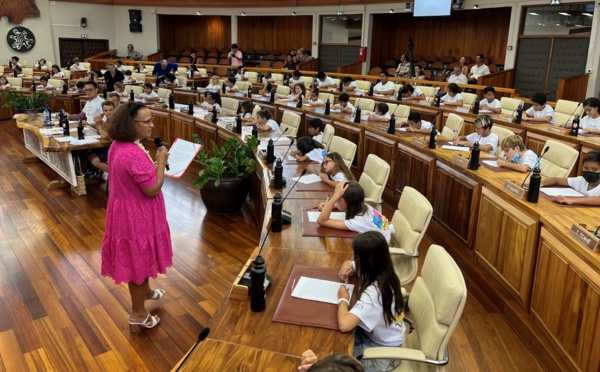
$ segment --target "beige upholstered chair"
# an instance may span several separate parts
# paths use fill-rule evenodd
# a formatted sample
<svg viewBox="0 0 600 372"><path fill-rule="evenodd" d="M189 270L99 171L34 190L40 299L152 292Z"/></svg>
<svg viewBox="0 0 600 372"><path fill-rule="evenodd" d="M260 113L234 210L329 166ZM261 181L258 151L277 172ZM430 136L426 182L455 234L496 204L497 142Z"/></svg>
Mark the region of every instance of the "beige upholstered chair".
<svg viewBox="0 0 600 372"><path fill-rule="evenodd" d="M553 140L547 140L542 149L549 147L548 151L540 161L541 175L545 177L556 177L563 178L568 176L576 163L578 158L579 152L575 149L561 142Z"/></svg>
<svg viewBox="0 0 600 372"><path fill-rule="evenodd" d="M464 124L464 119L458 115L454 114L455 113L450 113L447 119L444 127L442 131L441 135L447 138L451 139L455 136L459 136L461 132L462 128Z"/></svg>
<svg viewBox="0 0 600 372"><path fill-rule="evenodd" d="M329 100L332 107L334 103L334 95L330 93L322 92L324 93L319 93L318 99L322 101L324 104L329 98ZM309 95L308 91L307 94L308 95Z"/></svg>
<svg viewBox="0 0 600 372"><path fill-rule="evenodd" d="M282 85L278 85L276 90L276 94L286 95L286 96L290 94L290 87Z"/></svg>
<svg viewBox="0 0 600 372"><path fill-rule="evenodd" d="M477 96L476 94L470 93L461 93L461 94L463 97L463 108L467 108L470 109L473 102Z"/></svg>
<svg viewBox="0 0 600 372"><path fill-rule="evenodd" d="M361 113L362 115L366 115L373 111L375 106L375 102L373 99L365 98L360 97L362 98L357 98L354 105L356 107L360 106L361 108Z"/></svg>
<svg viewBox="0 0 600 372"><path fill-rule="evenodd" d="M287 129L285 136L296 137L299 125L301 120L301 116L297 114L290 111L284 111L280 125L280 129L282 133Z"/></svg>
<svg viewBox="0 0 600 372"><path fill-rule="evenodd" d="M227 97L221 97L222 104L221 105L222 110L227 113L237 114L239 107L239 100L233 98Z"/></svg>
<svg viewBox="0 0 600 372"><path fill-rule="evenodd" d="M333 137L335 133L335 128L330 124L326 124L324 129L323 132L323 138L322 143L325 149L325 150L329 150L331 143Z"/></svg>
<svg viewBox="0 0 600 372"><path fill-rule="evenodd" d="M132 90L136 96L142 93L143 91L143 87L138 85L134 85L128 84L129 85L125 85L124 90L126 92L129 94Z"/></svg>
<svg viewBox="0 0 600 372"><path fill-rule="evenodd" d="M431 245L424 262L420 276L415 281L410 298L410 307L416 328L412 333L408 334L402 347L382 347L368 348L364 350L363 359L399 359L402 363L393 371L442 371L448 362L449 357L447 347L464 309L467 296L467 291L463 276L458 266L452 258L441 246Z"/></svg>
<svg viewBox="0 0 600 372"><path fill-rule="evenodd" d="M257 81L258 76L258 72L254 71L247 71L246 74L248 75L248 79L250 80Z"/></svg>
<svg viewBox="0 0 600 372"><path fill-rule="evenodd" d="M136 79L137 84L143 84L145 83L146 75L147 74L141 73L132 73L132 77Z"/></svg>
<svg viewBox="0 0 600 372"><path fill-rule="evenodd" d="M419 88L424 94L428 102L432 102L436 92L436 88L434 87L423 86L419 86Z"/></svg>
<svg viewBox="0 0 600 372"><path fill-rule="evenodd" d="M360 80L356 80L355 82L357 86L357 90L363 93L364 93L368 92L370 87L372 83L369 81Z"/></svg>
<svg viewBox="0 0 600 372"><path fill-rule="evenodd" d="M395 110L394 113L396 117L396 122L399 123L406 122L410 113L410 107L405 105L399 104Z"/></svg>
<svg viewBox="0 0 600 372"><path fill-rule="evenodd" d="M387 103L388 108L388 112L390 115L395 114L395 111L398 105L396 104L391 103Z"/></svg>
<svg viewBox="0 0 600 372"><path fill-rule="evenodd" d="M20 58L19 63L21 63L22 67L24 68L28 66L28 61L23 59L21 59Z"/></svg>
<svg viewBox="0 0 600 372"><path fill-rule="evenodd" d="M160 102L167 102L172 92L170 89L162 88L158 88L158 89L157 93L160 98Z"/></svg>
<svg viewBox="0 0 600 372"><path fill-rule="evenodd" d="M515 134L513 132L507 128L501 127L494 125L491 129L492 133L496 134L498 137L498 147L496 152L495 155L500 158L504 156L504 152L501 147L502 141L506 138Z"/></svg>
<svg viewBox="0 0 600 372"><path fill-rule="evenodd" d="M255 105L251 115L252 119L257 119L257 113L261 110L261 106L257 105Z"/></svg>
<svg viewBox="0 0 600 372"><path fill-rule="evenodd" d="M85 70L90 71L91 65L91 63L87 62L82 62L82 64ZM51 65L48 61L47 64Z"/></svg>
<svg viewBox="0 0 600 372"><path fill-rule="evenodd" d="M65 82L61 79L49 79L47 83L59 90L62 89L63 86Z"/></svg>
<svg viewBox="0 0 600 372"><path fill-rule="evenodd" d="M283 74L279 73L272 73L272 77L275 79L275 83L280 84L284 83L283 82Z"/></svg>
<svg viewBox="0 0 600 372"><path fill-rule="evenodd" d="M329 148L329 152L337 152L343 158L345 163L348 168L350 168L353 162L357 149L357 145L354 143L344 138L334 135L331 141Z"/></svg>
<svg viewBox="0 0 600 372"><path fill-rule="evenodd" d="M22 74L27 77L32 77L33 75L33 68L22 67Z"/></svg>
<svg viewBox="0 0 600 372"><path fill-rule="evenodd" d="M129 70L133 72L135 69L135 67L130 65L124 65L123 68L124 66L125 70Z"/></svg>
<svg viewBox="0 0 600 372"><path fill-rule="evenodd" d="M584 109L583 105L578 102L570 101L561 99L557 101L555 109L555 116L556 120L555 124L564 125L568 120L572 120L575 115L579 115L581 117Z"/></svg>
<svg viewBox="0 0 600 372"><path fill-rule="evenodd" d="M380 204L383 202L382 195L389 177L390 171L390 164L374 154L369 154L364 165L364 170L359 179L358 183L363 188L365 195L365 201Z"/></svg>
<svg viewBox="0 0 600 372"><path fill-rule="evenodd" d="M252 83L247 81L241 81L237 80L235 84L239 88L239 92L245 94L247 93L248 89L252 87Z"/></svg>
<svg viewBox="0 0 600 372"><path fill-rule="evenodd" d="M65 78L70 79L71 75L71 71L68 69L65 69L61 70L63 73ZM104 74L104 72L101 73Z"/></svg>
<svg viewBox="0 0 600 372"><path fill-rule="evenodd" d="M4 66L0 66L0 75L3 75L4 73Z"/></svg>
<svg viewBox="0 0 600 372"><path fill-rule="evenodd" d="M154 68L154 64L150 65L147 65L145 66L147 71L148 71L149 74L152 74Z"/></svg>
<svg viewBox="0 0 600 372"><path fill-rule="evenodd" d="M187 67L178 67L177 72L179 75L180 76L187 76Z"/></svg>
<svg viewBox="0 0 600 372"><path fill-rule="evenodd" d="M501 115L511 115L515 112L519 105L523 104L523 100L507 97L501 97L500 101L502 109Z"/></svg>
<svg viewBox="0 0 600 372"><path fill-rule="evenodd" d="M396 211L395 211L391 221L395 229L394 238L394 247L390 248L390 251L395 271L399 278L402 285L410 282L416 277L418 270L419 245L425 235L427 229L432 218L433 208L431 204L423 194L411 187L405 185Z"/></svg>
<svg viewBox="0 0 600 372"><path fill-rule="evenodd" d="M184 87L188 85L187 84L188 78L185 76L177 76L176 78L178 81L178 86Z"/></svg>
<svg viewBox="0 0 600 372"><path fill-rule="evenodd" d="M7 82L16 90L21 90L22 88L23 82L22 78L7 77Z"/></svg>
<svg viewBox="0 0 600 372"><path fill-rule="evenodd" d="M198 69L199 73L199 76L202 77L206 77L208 76L208 72L206 68L200 68ZM150 71L149 69L148 71Z"/></svg>
<svg viewBox="0 0 600 372"><path fill-rule="evenodd" d="M338 78L334 78L332 79L335 84L335 85L339 87L340 81L340 79Z"/></svg>
<svg viewBox="0 0 600 372"><path fill-rule="evenodd" d="M309 88L312 83L314 79L313 77L303 76L304 84L307 90L309 90Z"/></svg>

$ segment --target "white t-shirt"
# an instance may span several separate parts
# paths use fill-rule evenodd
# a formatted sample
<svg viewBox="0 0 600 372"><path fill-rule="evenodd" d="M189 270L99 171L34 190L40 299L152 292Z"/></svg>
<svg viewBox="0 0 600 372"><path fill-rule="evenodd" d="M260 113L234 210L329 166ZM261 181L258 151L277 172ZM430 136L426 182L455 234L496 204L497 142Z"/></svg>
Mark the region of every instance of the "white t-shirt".
<svg viewBox="0 0 600 372"><path fill-rule="evenodd" d="M292 77L290 80L290 84L294 84L295 85L300 83L304 84L305 82L305 81L302 76L297 80L296 80Z"/></svg>
<svg viewBox="0 0 600 372"><path fill-rule="evenodd" d="M71 65L70 68L70 70L85 70L85 68L83 64L83 63L79 62L81 63Z"/></svg>
<svg viewBox="0 0 600 372"><path fill-rule="evenodd" d="M348 181L347 177L346 176L343 172L339 172L337 173L331 177L333 181L338 182L344 182Z"/></svg>
<svg viewBox="0 0 600 372"><path fill-rule="evenodd" d="M583 117L580 121L580 127L581 129L585 128L600 129L600 116L594 119L588 115Z"/></svg>
<svg viewBox="0 0 600 372"><path fill-rule="evenodd" d="M201 75L199 71L195 71L189 70L187 72L187 76L188 78L192 78L192 73L193 71L193 76Z"/></svg>
<svg viewBox="0 0 600 372"><path fill-rule="evenodd" d="M420 129L422 130L427 129L425 130L430 130L432 127L432 123L430 122L424 121L426 120L421 120L421 125Z"/></svg>
<svg viewBox="0 0 600 372"><path fill-rule="evenodd" d="M600 197L600 185L590 190L588 190L589 183L582 177L584 176L580 176L576 177L570 177L566 179L570 187L575 190L589 197Z"/></svg>
<svg viewBox="0 0 600 372"><path fill-rule="evenodd" d="M491 133L486 137L480 136L480 135L476 133L472 133L466 137L467 141L468 141L472 143L478 142L480 146L488 144L492 146L492 150L489 151L490 154L495 154L497 150L499 138L498 137L495 133Z"/></svg>
<svg viewBox="0 0 600 372"><path fill-rule="evenodd" d="M239 87L235 85L234 85L230 87L228 86L226 86L226 93L237 92L239 92Z"/></svg>
<svg viewBox="0 0 600 372"><path fill-rule="evenodd" d="M423 95L422 89L421 91L420 88L416 87L415 86L413 93L409 96L412 97L418 97L422 95Z"/></svg>
<svg viewBox="0 0 600 372"><path fill-rule="evenodd" d="M393 90L392 94L394 94L395 90L395 84L393 81L389 81L385 84L383 84L380 82L374 86L374 93L376 93L379 91L384 91Z"/></svg>
<svg viewBox="0 0 600 372"><path fill-rule="evenodd" d="M335 85L335 83L333 79L331 77L327 76L326 76L324 80L324 81L319 80L318 78L314 80L317 87L319 87L331 85Z"/></svg>
<svg viewBox="0 0 600 372"><path fill-rule="evenodd" d="M462 73L458 75L453 74L448 78L448 82L450 83L463 84L467 84L468 82L468 81L467 77L463 74Z"/></svg>
<svg viewBox="0 0 600 372"><path fill-rule="evenodd" d="M499 100L495 99L490 103L487 99L483 99L485 100L480 101L480 107L484 104L491 108L502 108Z"/></svg>
<svg viewBox="0 0 600 372"><path fill-rule="evenodd" d="M381 222L387 223L387 218L370 206L366 204L367 210L366 214L358 215L351 219L344 221L349 230L361 233L368 231L379 231L385 237L388 244L390 243L392 234L394 230L393 225L390 223L385 231L380 227L382 223Z"/></svg>
<svg viewBox="0 0 600 372"><path fill-rule="evenodd" d="M1 84L0 89L7 89L11 88L11 87L10 83L6 83L8 84L2 85Z"/></svg>
<svg viewBox="0 0 600 372"><path fill-rule="evenodd" d="M320 143L322 143L323 137L323 133L319 133L321 134L318 134L312 137L312 139Z"/></svg>
<svg viewBox="0 0 600 372"><path fill-rule="evenodd" d="M317 101L310 100L306 101L307 104L312 105L324 105L323 101L319 99L315 100Z"/></svg>
<svg viewBox="0 0 600 372"><path fill-rule="evenodd" d="M374 112L373 111L370 115L370 117L377 119L383 119L390 120L391 118L391 116L389 112L383 115L380 115Z"/></svg>
<svg viewBox="0 0 600 372"><path fill-rule="evenodd" d="M133 78L134 77L125 75L123 82L125 84L132 84L133 82Z"/></svg>
<svg viewBox="0 0 600 372"><path fill-rule="evenodd" d="M206 86L206 89L212 91L220 91L221 87L219 84L215 84L215 85L210 84Z"/></svg>
<svg viewBox="0 0 600 372"><path fill-rule="evenodd" d="M554 110L550 105L546 104L545 104L543 109L539 111L534 110L531 106L526 112L527 115L536 118L544 118L548 116L551 116L550 124L554 124L555 122L555 117Z"/></svg>
<svg viewBox="0 0 600 372"><path fill-rule="evenodd" d="M358 87L356 81L351 81L348 86L348 87L345 87L344 85L344 89L350 87L354 87L355 89L352 91L357 91L358 89Z"/></svg>
<svg viewBox="0 0 600 372"><path fill-rule="evenodd" d="M217 112L221 112L221 108L219 104L215 102L215 103L211 105L211 104L206 101L205 101L201 103L201 107L202 107L211 112L212 112L213 107L215 108Z"/></svg>
<svg viewBox="0 0 600 372"><path fill-rule="evenodd" d="M530 170L534 168L537 163L538 159L538 156L531 150L526 150L522 157L519 157L518 161L518 164L526 164L528 165Z"/></svg>
<svg viewBox="0 0 600 372"><path fill-rule="evenodd" d="M242 76L240 76L242 75L238 73L235 75L235 79L238 80L240 80ZM244 76L244 79L248 79L248 74L245 72L243 76Z"/></svg>
<svg viewBox="0 0 600 372"><path fill-rule="evenodd" d="M472 78L476 79L481 76L484 76L490 74L490 71L488 66L484 64L480 66L474 65L471 69L470 71Z"/></svg>
<svg viewBox="0 0 600 372"><path fill-rule="evenodd" d="M41 66L38 64L37 64L34 66L38 69L43 70L48 70L48 66L47 65L43 65Z"/></svg>
<svg viewBox="0 0 600 372"><path fill-rule="evenodd" d="M280 131L280 129L279 125L275 120L271 119L270 119L264 124L272 129L272 131Z"/></svg>
<svg viewBox="0 0 600 372"><path fill-rule="evenodd" d="M324 149L318 148L313 149L313 150L306 154L311 161L313 161L321 163L323 160L323 153Z"/></svg>
<svg viewBox="0 0 600 372"><path fill-rule="evenodd" d="M460 101L458 100L463 100L461 93L458 93L453 96L454 97L450 96L448 93L441 97L441 101L444 102L450 102L452 103Z"/></svg>
<svg viewBox="0 0 600 372"><path fill-rule="evenodd" d="M140 96L142 99L153 98L157 98L159 97L157 93L155 91L151 91L150 95L144 92L141 93Z"/></svg>
<svg viewBox="0 0 600 372"><path fill-rule="evenodd" d="M352 114L354 114L355 110L355 108L349 101L344 109L350 109ZM339 110L343 109L342 108L340 104L338 103L332 108Z"/></svg>
<svg viewBox="0 0 600 372"><path fill-rule="evenodd" d="M61 79L64 78L64 73L61 71L58 72L52 75L53 78L57 78Z"/></svg>
<svg viewBox="0 0 600 372"><path fill-rule="evenodd" d="M86 114L86 121L89 123L94 123L94 116L97 115L104 113L103 112L102 108L102 104L104 101L103 97L97 96L96 98L87 102L86 103L82 111Z"/></svg>
<svg viewBox="0 0 600 372"><path fill-rule="evenodd" d="M399 314L394 322L388 326L386 325L381 296L376 283L366 288L365 290L349 312L360 319L359 325L365 332L369 339L383 346L399 346L403 344L405 336L405 327L402 316L402 309L398 309ZM392 312L396 311L393 303Z"/></svg>
<svg viewBox="0 0 600 372"><path fill-rule="evenodd" d="M252 117L252 113L250 112L248 112L244 114L243 117L244 118L250 118Z"/></svg>
<svg viewBox="0 0 600 372"><path fill-rule="evenodd" d="M122 72L125 72L127 70L125 66L121 65L123 66L121 66L116 69Z"/></svg>

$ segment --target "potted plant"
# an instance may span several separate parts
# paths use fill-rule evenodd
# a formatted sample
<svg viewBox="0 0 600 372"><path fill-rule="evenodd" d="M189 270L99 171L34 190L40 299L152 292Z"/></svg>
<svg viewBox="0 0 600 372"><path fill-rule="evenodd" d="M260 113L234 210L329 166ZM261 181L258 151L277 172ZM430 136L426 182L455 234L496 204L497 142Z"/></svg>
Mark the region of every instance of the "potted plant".
<svg viewBox="0 0 600 372"><path fill-rule="evenodd" d="M15 113L28 113L30 114L43 112L50 95L41 91L33 92L27 95L20 91L10 90L2 93L5 103L4 107L12 107Z"/></svg>
<svg viewBox="0 0 600 372"><path fill-rule="evenodd" d="M204 168L196 179L194 186L199 188L202 199L208 211L212 213L221 215L235 213L241 210L250 188L250 176L256 167L254 152L258 144L258 138L249 137L246 143L241 142L238 138L232 137L226 141L220 149L211 141L212 150L210 157L203 147L196 159ZM194 140L198 143L198 138L194 135Z"/></svg>

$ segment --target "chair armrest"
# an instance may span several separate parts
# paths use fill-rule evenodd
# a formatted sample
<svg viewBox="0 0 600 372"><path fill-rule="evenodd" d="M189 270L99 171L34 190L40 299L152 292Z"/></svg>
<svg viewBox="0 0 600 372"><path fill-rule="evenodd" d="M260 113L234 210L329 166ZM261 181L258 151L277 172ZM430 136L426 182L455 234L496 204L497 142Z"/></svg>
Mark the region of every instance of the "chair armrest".
<svg viewBox="0 0 600 372"><path fill-rule="evenodd" d="M373 203L376 204L382 204L383 202L383 200L379 199L381 200L375 200L371 198L365 198L364 201L367 202Z"/></svg>
<svg viewBox="0 0 600 372"><path fill-rule="evenodd" d="M364 349L363 354L363 359L388 359L403 360L423 363L440 366L448 364L448 352L447 347L444 353L444 360L438 360L428 359L421 350L411 349L400 347L374 347Z"/></svg>
<svg viewBox="0 0 600 372"><path fill-rule="evenodd" d="M395 255L402 255L408 257L419 257L420 255L419 251L413 254L409 253L408 254L404 248L390 247L389 250L390 254Z"/></svg>

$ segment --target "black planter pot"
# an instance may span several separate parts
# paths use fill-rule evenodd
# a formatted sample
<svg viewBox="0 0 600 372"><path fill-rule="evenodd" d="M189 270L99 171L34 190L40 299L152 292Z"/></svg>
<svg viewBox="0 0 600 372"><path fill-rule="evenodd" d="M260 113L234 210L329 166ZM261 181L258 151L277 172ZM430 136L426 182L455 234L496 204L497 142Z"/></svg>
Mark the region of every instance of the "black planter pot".
<svg viewBox="0 0 600 372"><path fill-rule="evenodd" d="M224 215L235 213L240 211L248 195L250 187L250 176L243 178L230 178L226 179L222 178L218 187L214 187L214 180L210 178L200 191L201 197L208 211L213 214Z"/></svg>
<svg viewBox="0 0 600 372"><path fill-rule="evenodd" d="M43 113L45 108L45 107L31 109L15 108L13 106L14 113L17 114L30 114Z"/></svg>

